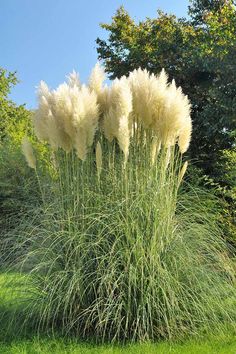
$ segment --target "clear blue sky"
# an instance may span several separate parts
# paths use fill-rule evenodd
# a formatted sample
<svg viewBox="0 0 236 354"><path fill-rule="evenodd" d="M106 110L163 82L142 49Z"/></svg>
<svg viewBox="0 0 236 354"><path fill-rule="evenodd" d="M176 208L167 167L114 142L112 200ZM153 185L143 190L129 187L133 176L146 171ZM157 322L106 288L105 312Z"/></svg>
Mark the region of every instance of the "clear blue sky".
<svg viewBox="0 0 236 354"><path fill-rule="evenodd" d="M124 5L132 17L138 21L150 17L155 17L157 9L173 13L180 17L187 16L188 0L182 0L75 0L0 0L0 66L11 71L16 71L20 82L12 91L11 98L18 104L26 103L27 108L34 108L36 104L35 94L36 88L40 80L45 80L52 89L65 80L65 76L74 69L79 72L82 81L86 81L91 69L97 61L97 57L95 41L97 37L106 38L106 31L99 27L100 22L110 22L112 16L120 5Z"/></svg>

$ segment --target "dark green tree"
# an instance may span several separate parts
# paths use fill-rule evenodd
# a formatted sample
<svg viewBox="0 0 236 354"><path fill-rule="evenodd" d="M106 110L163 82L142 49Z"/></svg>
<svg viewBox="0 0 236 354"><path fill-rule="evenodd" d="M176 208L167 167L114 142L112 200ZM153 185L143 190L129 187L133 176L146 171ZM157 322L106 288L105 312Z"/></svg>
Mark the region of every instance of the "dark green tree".
<svg viewBox="0 0 236 354"><path fill-rule="evenodd" d="M2 142L9 137L9 134L17 140L17 136L21 127L21 126L25 128L30 117L30 112L26 109L24 105L17 106L12 100L10 100L8 96L10 92L12 87L17 84L18 80L17 81L16 73L12 72L8 72L8 71L0 67L0 142Z"/></svg>
<svg viewBox="0 0 236 354"><path fill-rule="evenodd" d="M18 81L15 73L10 72L0 67L0 266L5 265L4 262L5 255L13 254L14 243L8 239L8 232L21 222L22 216L28 212L32 211L32 203L37 200L38 193L38 189L32 176L32 171L26 165L25 160L21 151L21 141L23 136L31 131L30 117L31 113L26 109L24 105L17 106L9 97L11 89Z"/></svg>

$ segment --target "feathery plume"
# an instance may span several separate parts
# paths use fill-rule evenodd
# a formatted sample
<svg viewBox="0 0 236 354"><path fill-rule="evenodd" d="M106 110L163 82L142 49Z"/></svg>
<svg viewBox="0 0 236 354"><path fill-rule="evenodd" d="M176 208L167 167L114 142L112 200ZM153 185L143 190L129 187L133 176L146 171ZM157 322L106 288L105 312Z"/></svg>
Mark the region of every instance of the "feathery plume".
<svg viewBox="0 0 236 354"><path fill-rule="evenodd" d="M34 169L36 169L36 159L33 150L31 142L29 141L27 137L24 137L22 140L22 151L29 166L30 167Z"/></svg>
<svg viewBox="0 0 236 354"><path fill-rule="evenodd" d="M97 101L97 97L94 91L91 92L88 87L83 85L79 92L77 94L73 101L73 107L72 122L74 129L74 137L73 139L75 148L78 156L81 160L85 159L88 148L92 145L95 133L98 126L99 113Z"/></svg>
<svg viewBox="0 0 236 354"><path fill-rule="evenodd" d="M152 74L150 75L147 70L138 69L129 74L129 81L133 96L133 113L139 123L143 126L145 130L152 130L161 140L163 145L167 147L175 144L180 133L188 121L190 116L190 104L188 98L183 94L181 89L176 87L174 79L171 84L168 84L168 77L164 70L164 68L158 76Z"/></svg>
<svg viewBox="0 0 236 354"><path fill-rule="evenodd" d="M37 135L40 139L47 141L51 146L55 150L61 147L68 152L74 147L79 158L84 160L86 156L87 150L92 144L95 132L97 128L99 115L96 93L83 85L80 85L78 76L74 71L69 76L69 83L62 83L56 90L50 91L45 83L41 83L39 90L39 107L34 118L34 124Z"/></svg>
<svg viewBox="0 0 236 354"><path fill-rule="evenodd" d="M133 109L134 115L139 123L141 123L145 128L149 128L152 120L150 106L151 93L150 90L150 76L147 70L143 70L139 68L140 69L132 71L129 76L129 81L133 97Z"/></svg>
<svg viewBox="0 0 236 354"><path fill-rule="evenodd" d="M102 166L102 150L100 142L97 142L96 149L96 164L98 176L99 179L100 177Z"/></svg>
<svg viewBox="0 0 236 354"><path fill-rule="evenodd" d="M33 120L36 135L40 140L48 142L55 151L60 147L67 151L71 150L71 144L70 139L68 135L65 131L61 117L60 107L62 106L64 110L64 108L62 96L62 86L65 91L66 84L60 85L58 90L50 91L45 83L41 82L39 86L38 93L39 106L34 115ZM65 98L67 94L67 91L63 93Z"/></svg>
<svg viewBox="0 0 236 354"><path fill-rule="evenodd" d="M104 70L96 63L89 80L89 87L80 84L78 75L74 70L68 77L68 83L64 83L51 92L44 82L40 83L38 92L39 100L39 106L33 120L36 134L39 139L48 142L54 150L61 148L68 152L74 147L79 158L84 160L88 149L92 144L99 121L105 136L110 142L116 138L127 162L129 150L130 138L134 137L137 143L144 144L149 143L149 136L154 135L158 144L153 142L151 158L153 164L162 145L167 148L167 161L169 148L178 142L181 153L186 151L190 143L192 124L190 116L190 104L187 96L183 94L181 88L177 88L174 80L168 85L168 77L164 69L157 75L151 74L146 70L139 69L132 72L128 78L123 77L114 80L110 88L103 86Z"/></svg>
<svg viewBox="0 0 236 354"><path fill-rule="evenodd" d="M48 135L47 122L47 117L50 111L48 100L50 96L50 92L48 87L46 83L43 81L41 81L38 88L38 94L39 108L38 108L33 116L33 124L36 136L37 136L39 140L44 141L42 140L48 141L49 139Z"/></svg>
<svg viewBox="0 0 236 354"><path fill-rule="evenodd" d="M154 137L154 138L151 145L151 165L155 165L154 164L159 153L161 148L161 141L156 138L158 137Z"/></svg>
<svg viewBox="0 0 236 354"><path fill-rule="evenodd" d="M185 161L182 167L179 175L179 178L178 187L182 181L187 169L188 165L188 161Z"/></svg>
<svg viewBox="0 0 236 354"><path fill-rule="evenodd" d="M89 81L89 87L90 89L95 91L98 96L100 94L102 90L102 86L105 79L105 74L103 69L98 62L93 69L90 76Z"/></svg>
<svg viewBox="0 0 236 354"><path fill-rule="evenodd" d="M128 158L129 150L130 134L129 129L129 125L128 116L123 115L123 116L120 117L119 122L119 126L118 130L117 135L118 142L121 150L123 151L125 159L125 165L126 163Z"/></svg>
<svg viewBox="0 0 236 354"><path fill-rule="evenodd" d="M164 145L169 146L174 145L179 135L181 130L186 123L190 116L190 104L188 98L184 96L181 89L176 87L174 79L171 84L167 87L166 92L166 97L165 95L163 110L162 109L163 118L159 122L159 129Z"/></svg>
<svg viewBox="0 0 236 354"><path fill-rule="evenodd" d="M152 129L156 130L158 123L162 114L161 110L163 106L163 101L165 97L166 91L167 80L167 76L164 69L158 77L153 74L151 76L147 70L138 69L133 71L129 76L129 81L131 88L133 96L133 111L136 118L142 126L146 129Z"/></svg>
<svg viewBox="0 0 236 354"><path fill-rule="evenodd" d="M190 116L185 120L185 121L179 135L178 143L180 150L180 151L182 154L186 152L188 149L190 142L191 138L192 126L192 122Z"/></svg>
<svg viewBox="0 0 236 354"><path fill-rule="evenodd" d="M72 117L72 108L73 110L71 99L71 92L79 92L79 87L76 85L70 87L67 83L62 83L64 84L59 85L57 89L52 91L51 95L50 106L52 114L54 118L55 123L56 127L51 129L51 141L53 138L57 141L57 145L63 149L68 152L72 149L72 143L73 145L72 138L73 134ZM53 141L49 142L52 146Z"/></svg>
<svg viewBox="0 0 236 354"><path fill-rule="evenodd" d="M123 77L119 79L115 79L113 83L107 96L107 108L105 111L103 122L103 129L105 137L111 142L115 137L117 140L119 145L125 156L125 160L127 160L128 156L131 130L130 132L130 121L129 123L130 114L132 111L132 95L127 78Z"/></svg>
<svg viewBox="0 0 236 354"><path fill-rule="evenodd" d="M73 69L72 73L69 74L67 78L68 79L68 83L69 87L75 87L73 86L80 88L81 86L79 76L79 74L74 70Z"/></svg>

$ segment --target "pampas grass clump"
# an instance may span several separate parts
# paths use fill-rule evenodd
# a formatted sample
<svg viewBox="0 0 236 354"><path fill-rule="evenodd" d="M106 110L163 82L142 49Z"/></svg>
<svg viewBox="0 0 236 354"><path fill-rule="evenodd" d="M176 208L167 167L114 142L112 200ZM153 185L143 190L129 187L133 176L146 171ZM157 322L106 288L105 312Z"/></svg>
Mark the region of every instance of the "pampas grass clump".
<svg viewBox="0 0 236 354"><path fill-rule="evenodd" d="M33 120L36 136L50 148L53 159L54 176L45 188L43 210L33 232L26 233L23 247L27 249L27 256L20 260L24 268L31 269L28 280L33 291L28 307L29 319L36 318L36 325L40 328L60 329L66 334L73 333L86 338L90 336L99 341L150 340L165 338L178 338L188 334L197 334L202 327L216 326L223 321L232 322L233 314L224 300L233 294L231 265L214 216L214 200L210 211L203 196L193 191L183 192L181 186L187 167L182 155L189 146L192 128L189 100L173 82L168 84L168 78L164 70L157 76L139 69L115 81L109 86L103 84L104 73L97 64L91 75L88 86L82 85L77 74L73 72L66 83L51 91L44 82L39 85L39 105Z"/></svg>

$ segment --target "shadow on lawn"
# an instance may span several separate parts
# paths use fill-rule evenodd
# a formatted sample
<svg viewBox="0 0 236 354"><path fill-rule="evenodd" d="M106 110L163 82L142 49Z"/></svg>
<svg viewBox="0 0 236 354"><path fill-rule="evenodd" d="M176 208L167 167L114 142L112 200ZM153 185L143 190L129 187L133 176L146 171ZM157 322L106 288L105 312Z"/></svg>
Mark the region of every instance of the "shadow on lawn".
<svg viewBox="0 0 236 354"><path fill-rule="evenodd" d="M26 309L29 304L29 296L27 295L28 291L24 291L25 287L25 281L26 277L22 274L3 271L1 271L0 276L0 343L9 343L21 340L29 340L36 337L39 337L39 333L36 327L36 314L30 318L27 315ZM46 336L46 333L40 332L40 336Z"/></svg>

